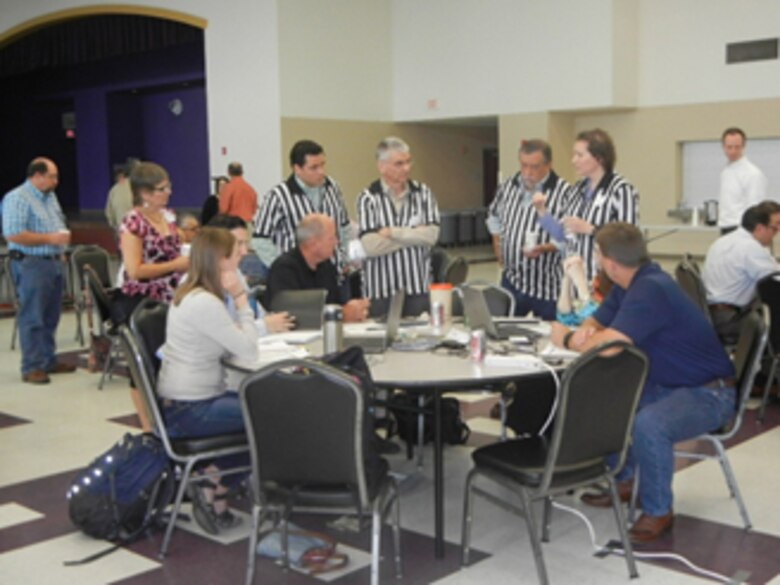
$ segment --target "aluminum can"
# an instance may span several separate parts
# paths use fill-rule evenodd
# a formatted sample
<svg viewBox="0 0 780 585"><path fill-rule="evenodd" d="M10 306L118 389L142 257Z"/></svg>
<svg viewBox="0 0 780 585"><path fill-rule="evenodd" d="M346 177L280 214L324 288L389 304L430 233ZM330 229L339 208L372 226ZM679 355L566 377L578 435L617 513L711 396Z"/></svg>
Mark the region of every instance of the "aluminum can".
<svg viewBox="0 0 780 585"><path fill-rule="evenodd" d="M341 306L337 305L326 305L323 310L323 350L325 354L337 352L343 350L343 311Z"/></svg>
<svg viewBox="0 0 780 585"><path fill-rule="evenodd" d="M472 360L480 362L484 361L487 343L485 330L477 329L471 332L470 343L470 356Z"/></svg>
<svg viewBox="0 0 780 585"><path fill-rule="evenodd" d="M431 326L436 328L444 326L445 322L445 310L444 303L440 302L433 302L431 305L430 322Z"/></svg>

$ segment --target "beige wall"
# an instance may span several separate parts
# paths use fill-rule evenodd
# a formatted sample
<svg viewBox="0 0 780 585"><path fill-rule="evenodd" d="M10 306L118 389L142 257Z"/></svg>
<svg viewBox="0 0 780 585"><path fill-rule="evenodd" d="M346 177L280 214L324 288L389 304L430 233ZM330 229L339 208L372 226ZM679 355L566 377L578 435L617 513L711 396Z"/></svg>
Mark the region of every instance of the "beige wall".
<svg viewBox="0 0 780 585"><path fill-rule="evenodd" d="M398 136L409 143L415 163L413 177L428 184L436 196L441 209L462 209L482 206L482 154L484 148L495 148L497 144L496 131L492 128L456 125L412 123L405 124L293 118L282 118L282 151L281 172L285 175L289 174L289 151L297 140L309 138L323 145L328 157L328 171L341 185L351 218L356 219L356 200L359 192L378 177L374 154L377 143L388 135Z"/></svg>

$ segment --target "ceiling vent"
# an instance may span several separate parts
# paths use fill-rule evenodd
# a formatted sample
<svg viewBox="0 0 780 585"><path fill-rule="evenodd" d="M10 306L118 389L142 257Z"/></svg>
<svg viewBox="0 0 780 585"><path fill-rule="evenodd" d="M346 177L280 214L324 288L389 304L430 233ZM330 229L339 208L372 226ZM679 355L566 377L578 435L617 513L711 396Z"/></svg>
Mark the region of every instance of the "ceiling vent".
<svg viewBox="0 0 780 585"><path fill-rule="evenodd" d="M774 60L778 59L778 38L749 41L736 43L730 43L726 45L726 64L732 64L764 60Z"/></svg>

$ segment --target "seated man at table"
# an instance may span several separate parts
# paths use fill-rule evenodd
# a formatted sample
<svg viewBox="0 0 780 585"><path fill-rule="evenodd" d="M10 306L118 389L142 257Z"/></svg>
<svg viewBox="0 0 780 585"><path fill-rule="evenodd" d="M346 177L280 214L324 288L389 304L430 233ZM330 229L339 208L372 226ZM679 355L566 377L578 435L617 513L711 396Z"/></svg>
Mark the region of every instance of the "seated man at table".
<svg viewBox="0 0 780 585"><path fill-rule="evenodd" d="M702 277L707 291L707 299L715 328L723 342L729 344L736 343L742 318L747 314L755 296L757 281L780 269L780 265L772 255L771 244L780 227L780 204L774 201L767 200L748 208L743 214L740 227L718 238L708 250Z"/></svg>
<svg viewBox="0 0 780 585"><path fill-rule="evenodd" d="M640 401L632 438L632 444L624 467L618 474L620 498L626 502L630 497L635 467L641 469L639 493L643 513L630 530L631 541L642 543L652 541L670 529L673 523L672 496L672 480L674 469L673 444L717 429L730 420L734 413L736 398L734 368L712 327L703 314L670 276L649 260L645 242L639 229L627 223L618 222L603 226L596 234L596 260L615 285L594 315L576 329L570 329L559 323L553 323L552 340L558 346L582 352L606 342L617 340L632 343L648 355L649 373ZM609 496L585 494L582 500L589 505L610 506Z"/></svg>
<svg viewBox="0 0 780 585"><path fill-rule="evenodd" d="M273 262L268 276L265 300L265 305L270 308L274 296L284 290L326 289L327 293L326 302L330 304L343 304L344 322L356 322L364 320L368 315L369 303L368 299L346 299L342 297L335 265L330 260L338 243L335 224L332 218L323 214L309 214L302 219L296 229L297 246L279 257Z"/></svg>

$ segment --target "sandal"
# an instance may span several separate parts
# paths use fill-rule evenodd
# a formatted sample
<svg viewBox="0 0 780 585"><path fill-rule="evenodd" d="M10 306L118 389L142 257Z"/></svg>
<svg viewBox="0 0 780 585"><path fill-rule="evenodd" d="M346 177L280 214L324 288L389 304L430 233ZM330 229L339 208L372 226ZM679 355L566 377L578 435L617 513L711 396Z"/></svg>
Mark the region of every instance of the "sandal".
<svg viewBox="0 0 780 585"><path fill-rule="evenodd" d="M219 532L219 528L217 522L217 516L211 503L209 503L204 492L204 489L217 487L209 482L200 482L200 485L189 484L187 488L187 493L192 503L192 511L196 522L201 529L208 534L216 536Z"/></svg>

